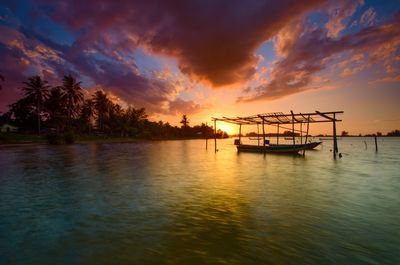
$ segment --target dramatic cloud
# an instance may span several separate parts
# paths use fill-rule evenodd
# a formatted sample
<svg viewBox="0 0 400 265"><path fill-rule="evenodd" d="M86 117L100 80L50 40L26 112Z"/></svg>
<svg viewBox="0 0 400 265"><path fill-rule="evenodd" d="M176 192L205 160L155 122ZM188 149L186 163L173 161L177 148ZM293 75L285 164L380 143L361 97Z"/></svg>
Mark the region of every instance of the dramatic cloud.
<svg viewBox="0 0 400 265"><path fill-rule="evenodd" d="M341 0L333 3L329 9L328 13L329 13L330 18L326 26L327 31L328 29L328 36L332 38L337 37L342 30L346 28L345 21L346 19L352 16L357 9L359 5L363 5L365 1L361 0Z"/></svg>
<svg viewBox="0 0 400 265"><path fill-rule="evenodd" d="M52 17L61 23L65 22L74 30L84 30L86 42L102 43L112 46L119 51L128 51L138 45L144 46L153 52L175 57L182 72L187 74L196 80L205 80L216 86L225 85L249 79L255 72L258 59L254 52L259 45L273 36L289 21L293 18L316 6L321 1L313 0L307 2L286 0L280 1L262 1L258 0L250 1L233 0L211 1L198 0L188 1L166 1L162 0L142 1L119 1L117 5L114 0L86 1L71 0L61 2L57 5Z"/></svg>
<svg viewBox="0 0 400 265"><path fill-rule="evenodd" d="M252 89L246 89L247 95L239 98L238 101L270 100L279 98L307 90L317 88L312 85L315 78L315 74L326 68L331 61L332 55L339 55L345 52L349 53L352 60L347 60L341 63L343 67L351 61L353 63L363 61L363 63L354 66L354 68L343 69L342 76L348 76L360 71L372 63L382 63L387 66L394 62L400 53L400 14L397 14L391 21L386 24L368 27L363 29L357 33L349 34L339 38L330 37L331 34L329 30L322 28L317 28L303 20L300 31L297 23L290 24L287 28L283 29L283 34L291 37L281 39L276 42L276 48L279 53L285 56L275 64L271 72L271 80L268 84L261 85ZM398 79L389 77L383 80L396 80ZM288 41L282 43L282 39Z"/></svg>
<svg viewBox="0 0 400 265"><path fill-rule="evenodd" d="M176 115L181 114L194 114L204 109L204 106L202 106L199 104L197 104L191 100L186 101L186 100L181 99L177 98L177 99L171 102L170 101L168 112Z"/></svg>

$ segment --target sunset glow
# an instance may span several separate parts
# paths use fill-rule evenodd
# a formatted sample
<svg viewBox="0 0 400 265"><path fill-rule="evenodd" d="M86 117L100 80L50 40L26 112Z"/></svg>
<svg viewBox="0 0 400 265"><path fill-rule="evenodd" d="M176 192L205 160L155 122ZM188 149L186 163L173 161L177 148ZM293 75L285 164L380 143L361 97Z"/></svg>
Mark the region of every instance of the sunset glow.
<svg viewBox="0 0 400 265"><path fill-rule="evenodd" d="M210 118L217 115L234 116L281 111L345 110L344 121L338 130L346 130L353 134L364 133L387 132L400 127L398 100L400 96L400 25L399 4L395 1L311 1L280 4L261 1L234 1L221 5L211 1L172 2L168 1L126 1L116 4L112 1L102 1L101 6L95 1L66 1L62 2L21 0L17 1L3 1L0 5L0 51L2 62L0 73L6 79L0 83L3 88L0 92L0 111L4 113L20 94L21 83L29 76L38 74L54 85L64 74L71 74L81 81L88 95L96 89L101 89L110 95L122 106L144 107L154 121L162 120L178 126L182 114L188 115L192 124L210 122ZM323 126L315 126L315 133L329 133ZM236 15L236 10L241 10L240 16ZM226 131L235 132L230 126ZM154 21L148 17L158 17Z"/></svg>

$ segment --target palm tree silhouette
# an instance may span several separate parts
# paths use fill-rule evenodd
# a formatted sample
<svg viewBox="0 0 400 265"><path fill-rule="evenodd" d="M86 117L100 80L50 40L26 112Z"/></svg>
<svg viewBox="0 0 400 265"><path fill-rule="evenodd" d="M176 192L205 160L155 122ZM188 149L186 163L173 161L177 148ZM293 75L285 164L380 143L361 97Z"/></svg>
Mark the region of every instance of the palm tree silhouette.
<svg viewBox="0 0 400 265"><path fill-rule="evenodd" d="M105 126L106 119L110 108L111 102L105 93L99 90L98 89L93 96L93 100L94 108L96 112L97 116L97 121L98 129L102 131L104 130Z"/></svg>
<svg viewBox="0 0 400 265"><path fill-rule="evenodd" d="M26 98L30 98L36 104L37 124L38 134L42 133L41 132L40 124L41 120L41 109L44 103L47 99L49 95L49 86L47 81L42 79L40 76L36 75L29 78L28 77L28 82L24 82L22 83L26 86L22 88L24 92Z"/></svg>
<svg viewBox="0 0 400 265"><path fill-rule="evenodd" d="M83 95L83 91L81 87L81 82L77 82L75 78L70 75L66 75L65 77L64 75L62 86L60 87L62 91L62 96L61 98L65 105L67 113L68 123L69 128L71 125L71 120L75 113L76 114L79 107L79 104L83 101L84 97Z"/></svg>
<svg viewBox="0 0 400 265"><path fill-rule="evenodd" d="M179 122L181 123L183 128L187 128L189 123L189 121L187 117L187 115L183 115L182 118L183 119Z"/></svg>

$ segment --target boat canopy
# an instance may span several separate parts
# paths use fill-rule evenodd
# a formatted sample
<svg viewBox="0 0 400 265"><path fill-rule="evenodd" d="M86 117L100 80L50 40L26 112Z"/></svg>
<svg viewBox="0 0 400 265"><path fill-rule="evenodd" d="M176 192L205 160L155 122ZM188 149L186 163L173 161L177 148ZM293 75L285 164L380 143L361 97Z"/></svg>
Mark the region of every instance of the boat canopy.
<svg viewBox="0 0 400 265"><path fill-rule="evenodd" d="M323 112L317 111L310 113L295 113L294 114L292 110L290 114L285 114L281 112L265 113L248 116L236 117L213 117L212 120L215 121L222 121L234 124L241 125L255 125L260 124L271 125L288 124L309 123L334 122L338 122L342 121L335 116L338 114L342 114L344 111L337 111Z"/></svg>

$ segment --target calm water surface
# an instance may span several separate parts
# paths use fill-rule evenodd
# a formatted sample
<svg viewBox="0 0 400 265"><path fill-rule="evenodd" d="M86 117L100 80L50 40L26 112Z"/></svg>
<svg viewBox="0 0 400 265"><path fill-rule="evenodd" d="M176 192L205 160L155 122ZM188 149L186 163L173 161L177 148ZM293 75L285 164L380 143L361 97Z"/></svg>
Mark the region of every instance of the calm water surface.
<svg viewBox="0 0 400 265"><path fill-rule="evenodd" d="M219 141L219 152L214 153L211 142L206 152L204 140L147 142L134 144L88 144L65 146L38 145L0 148L0 264L221 264L400 264L400 139L379 138L379 152L375 153L372 139L355 138L339 141L339 148L344 157L333 161L330 142L326 142L316 151L307 152L305 157L266 154L237 153L233 145L233 139ZM363 141L367 141L367 150Z"/></svg>

